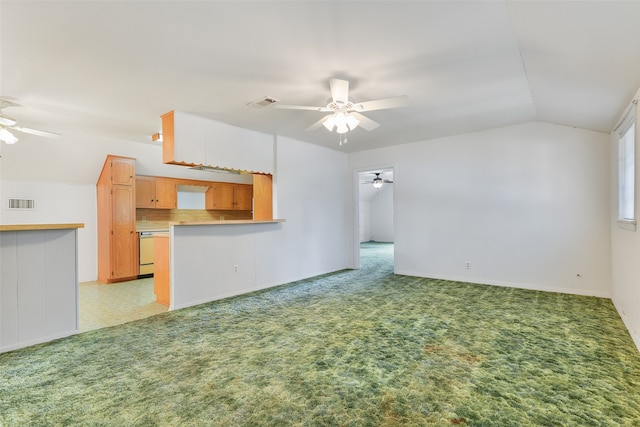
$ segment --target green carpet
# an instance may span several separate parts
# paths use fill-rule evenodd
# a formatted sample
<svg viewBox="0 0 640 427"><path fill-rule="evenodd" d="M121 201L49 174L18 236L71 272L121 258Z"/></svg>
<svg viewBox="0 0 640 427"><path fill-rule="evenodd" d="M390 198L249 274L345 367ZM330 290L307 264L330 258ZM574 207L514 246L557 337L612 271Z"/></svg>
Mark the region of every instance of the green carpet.
<svg viewBox="0 0 640 427"><path fill-rule="evenodd" d="M0 426L80 425L85 426L478 426L640 426L640 356L609 299L604 299L392 275L392 244L363 244L363 268L358 271L344 271L264 291L160 315L119 326L88 332L53 342L0 355Z"/></svg>

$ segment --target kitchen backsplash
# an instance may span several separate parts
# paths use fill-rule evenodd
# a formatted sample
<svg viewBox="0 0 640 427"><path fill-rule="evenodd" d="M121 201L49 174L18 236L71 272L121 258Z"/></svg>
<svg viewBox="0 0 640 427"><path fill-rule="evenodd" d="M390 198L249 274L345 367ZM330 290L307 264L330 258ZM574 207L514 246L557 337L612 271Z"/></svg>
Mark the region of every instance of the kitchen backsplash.
<svg viewBox="0 0 640 427"><path fill-rule="evenodd" d="M252 219L252 213L249 211L240 211L188 209L136 209L136 227L138 231L151 230L161 230L169 228L169 222L176 221L194 221L229 220L248 220Z"/></svg>

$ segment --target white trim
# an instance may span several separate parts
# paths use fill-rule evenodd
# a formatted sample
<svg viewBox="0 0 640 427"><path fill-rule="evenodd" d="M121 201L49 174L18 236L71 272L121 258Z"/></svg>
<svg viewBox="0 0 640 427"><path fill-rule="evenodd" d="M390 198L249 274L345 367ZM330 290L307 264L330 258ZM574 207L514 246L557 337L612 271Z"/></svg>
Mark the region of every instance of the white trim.
<svg viewBox="0 0 640 427"><path fill-rule="evenodd" d="M78 329L45 336L25 341L22 341L1 347L0 348L0 353L11 351L35 345L49 342L55 340L75 335L79 333Z"/></svg>
<svg viewBox="0 0 640 427"><path fill-rule="evenodd" d="M627 230L636 232L637 220L618 219L617 218L616 223L618 228Z"/></svg>
<svg viewBox="0 0 640 427"><path fill-rule="evenodd" d="M353 220L351 236L352 261L348 268L359 270L361 266L360 258L359 213L359 200L360 190L359 175L364 172L369 172L378 169L392 169L394 185L397 183L397 166L394 164L374 164L376 165L363 166L352 168L352 187L353 191L351 203L352 203ZM393 200L393 222L394 244L397 230L397 214L396 193L394 187ZM394 248L394 274L395 272L395 246Z"/></svg>
<svg viewBox="0 0 640 427"><path fill-rule="evenodd" d="M635 122L635 118L636 116L635 111L635 107L639 100L635 99L630 102L630 103L621 117L614 129L614 131L621 139L628 130Z"/></svg>
<svg viewBox="0 0 640 427"><path fill-rule="evenodd" d="M433 279L484 285L506 287L528 290L550 292L586 296L590 296L609 299L611 298L610 290L602 291L596 291L589 289L581 289L531 284L503 281L492 281L480 280L468 277L462 277L446 275L433 275L425 276L424 273L418 273L407 271L397 271L396 274Z"/></svg>
<svg viewBox="0 0 640 427"><path fill-rule="evenodd" d="M625 326L628 331L638 350L640 351L640 335L637 331L633 330L632 325L625 312L621 308L621 306L617 303L616 299L612 297L611 300Z"/></svg>

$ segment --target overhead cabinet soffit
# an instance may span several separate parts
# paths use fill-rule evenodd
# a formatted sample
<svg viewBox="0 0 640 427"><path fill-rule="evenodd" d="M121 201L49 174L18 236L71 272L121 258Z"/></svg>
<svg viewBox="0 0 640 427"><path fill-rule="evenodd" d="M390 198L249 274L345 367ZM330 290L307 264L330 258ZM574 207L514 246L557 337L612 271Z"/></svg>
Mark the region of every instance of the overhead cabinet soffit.
<svg viewBox="0 0 640 427"><path fill-rule="evenodd" d="M162 116L163 146L163 162L188 166L201 166L239 171L251 173L268 174L273 174L273 139L272 135L241 128L195 115L178 111L172 111Z"/></svg>

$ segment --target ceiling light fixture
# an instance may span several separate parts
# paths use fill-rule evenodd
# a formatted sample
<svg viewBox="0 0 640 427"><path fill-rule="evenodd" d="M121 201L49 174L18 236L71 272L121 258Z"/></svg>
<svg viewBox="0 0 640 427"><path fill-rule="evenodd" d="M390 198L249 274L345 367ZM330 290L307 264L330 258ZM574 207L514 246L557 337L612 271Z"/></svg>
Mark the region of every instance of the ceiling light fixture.
<svg viewBox="0 0 640 427"><path fill-rule="evenodd" d="M7 144L14 144L19 141L19 139L9 131L6 129L0 129L0 141L4 142Z"/></svg>
<svg viewBox="0 0 640 427"><path fill-rule="evenodd" d="M322 123L325 128L331 132L335 129L337 134L342 134L346 133L350 130L354 130L360 122L358 119L351 115L342 111L338 111L333 114L327 116L323 119Z"/></svg>
<svg viewBox="0 0 640 427"><path fill-rule="evenodd" d="M373 187L377 189L381 188L383 184L383 180L377 175L373 180Z"/></svg>

